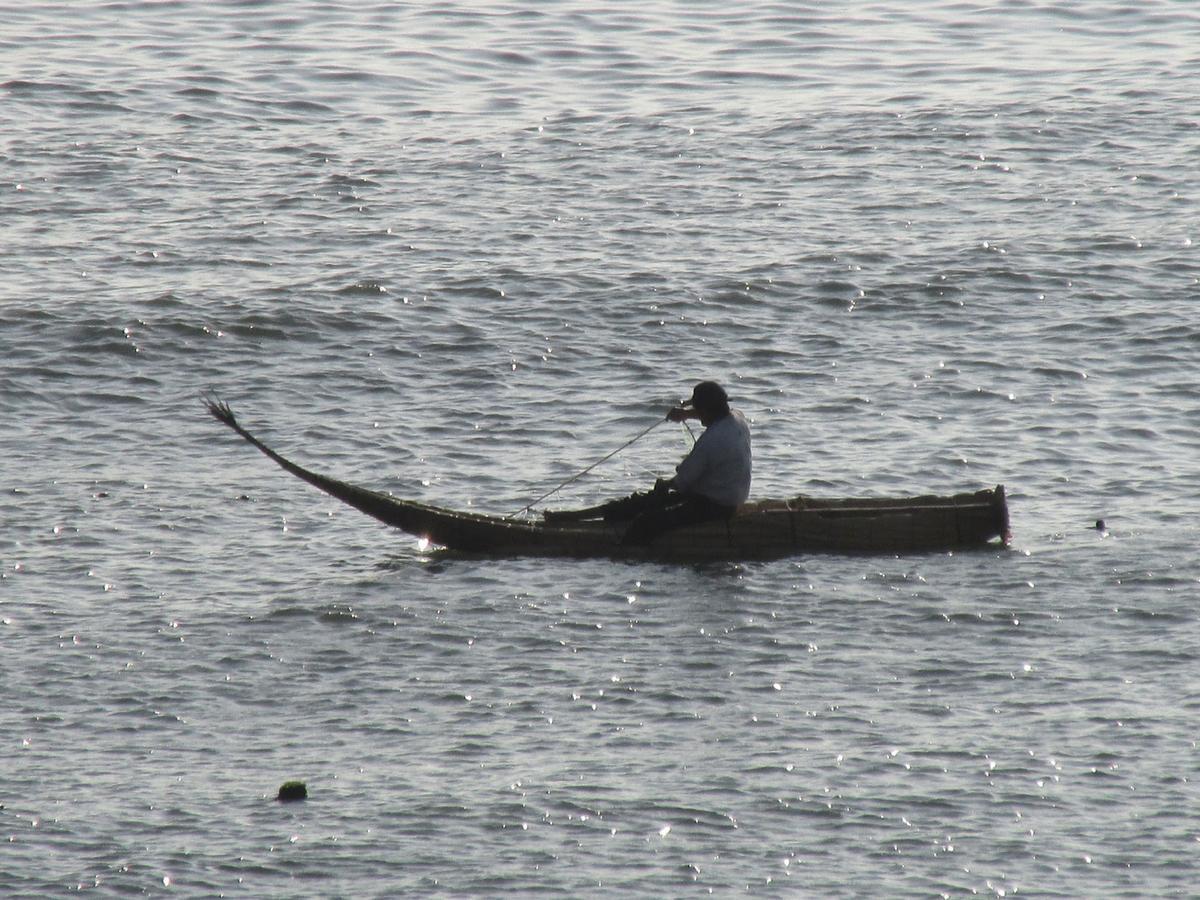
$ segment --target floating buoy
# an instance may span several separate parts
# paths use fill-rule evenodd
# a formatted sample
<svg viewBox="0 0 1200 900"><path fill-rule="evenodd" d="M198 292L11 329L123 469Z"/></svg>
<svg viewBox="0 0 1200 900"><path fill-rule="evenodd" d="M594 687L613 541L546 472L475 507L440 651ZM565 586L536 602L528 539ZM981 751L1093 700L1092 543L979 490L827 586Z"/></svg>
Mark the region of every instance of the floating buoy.
<svg viewBox="0 0 1200 900"><path fill-rule="evenodd" d="M290 781L284 783L279 789L276 800L280 802L291 802L307 799L307 791L306 784L301 781Z"/></svg>

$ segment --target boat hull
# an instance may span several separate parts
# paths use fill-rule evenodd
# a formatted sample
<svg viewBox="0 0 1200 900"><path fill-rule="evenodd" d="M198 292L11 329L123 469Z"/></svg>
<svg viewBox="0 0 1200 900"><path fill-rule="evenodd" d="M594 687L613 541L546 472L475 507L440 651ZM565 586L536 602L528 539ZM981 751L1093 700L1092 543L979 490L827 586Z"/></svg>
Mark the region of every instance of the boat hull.
<svg viewBox="0 0 1200 900"><path fill-rule="evenodd" d="M300 466L281 456L240 425L227 405L213 399L206 402L211 414L287 471L362 512L434 545L468 553L507 556L601 557L695 561L774 559L809 553L878 554L921 553L982 546L998 541L1007 544L1010 526L1004 486L948 496L925 496L896 499L821 499L802 497L745 504L732 519L679 528L662 534L647 546L623 546L623 526L599 522L559 524L457 511L398 498L325 476Z"/></svg>
<svg viewBox="0 0 1200 900"><path fill-rule="evenodd" d="M421 507L421 522L400 526L434 544L465 552L504 555L652 558L682 561L770 559L813 553L871 554L923 553L1008 543L1008 510L1003 486L942 497L929 496L878 500L824 500L804 497L748 504L727 522L712 522L671 530L643 548L622 546L623 526L594 522L564 525L513 521L425 506Z"/></svg>

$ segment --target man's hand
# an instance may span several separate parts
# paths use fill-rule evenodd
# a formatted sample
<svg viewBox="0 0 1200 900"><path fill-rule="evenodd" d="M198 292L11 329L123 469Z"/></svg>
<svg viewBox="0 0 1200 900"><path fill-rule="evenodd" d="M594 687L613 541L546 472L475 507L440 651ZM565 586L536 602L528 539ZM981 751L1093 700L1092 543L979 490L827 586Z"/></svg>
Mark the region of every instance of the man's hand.
<svg viewBox="0 0 1200 900"><path fill-rule="evenodd" d="M666 416L667 420L674 422L682 422L689 418L698 417L695 410L682 407L675 407L670 409Z"/></svg>

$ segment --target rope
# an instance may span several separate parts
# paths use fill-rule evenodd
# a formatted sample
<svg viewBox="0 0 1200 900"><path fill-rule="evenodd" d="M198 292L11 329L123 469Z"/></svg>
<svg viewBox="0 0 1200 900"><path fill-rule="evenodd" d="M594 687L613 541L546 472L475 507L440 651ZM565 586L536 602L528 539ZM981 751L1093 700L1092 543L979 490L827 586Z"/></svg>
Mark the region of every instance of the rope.
<svg viewBox="0 0 1200 900"><path fill-rule="evenodd" d="M538 504L590 472L593 469L627 448L663 423L666 419L655 422L616 449L569 478L517 511L504 518L511 519L530 511Z"/></svg>

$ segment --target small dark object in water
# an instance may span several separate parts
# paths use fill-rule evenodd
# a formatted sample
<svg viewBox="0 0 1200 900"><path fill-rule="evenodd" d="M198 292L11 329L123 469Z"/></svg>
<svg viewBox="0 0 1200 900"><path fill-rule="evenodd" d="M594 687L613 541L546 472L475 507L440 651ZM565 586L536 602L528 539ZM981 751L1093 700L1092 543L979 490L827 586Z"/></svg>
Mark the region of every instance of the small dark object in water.
<svg viewBox="0 0 1200 900"><path fill-rule="evenodd" d="M1095 530L1103 532L1107 530L1106 524L1103 519L1098 519L1095 523Z"/></svg>
<svg viewBox="0 0 1200 900"><path fill-rule="evenodd" d="M283 784L279 789L277 797L277 801L282 802L291 802L307 799L307 791L306 784L301 781L290 781Z"/></svg>

